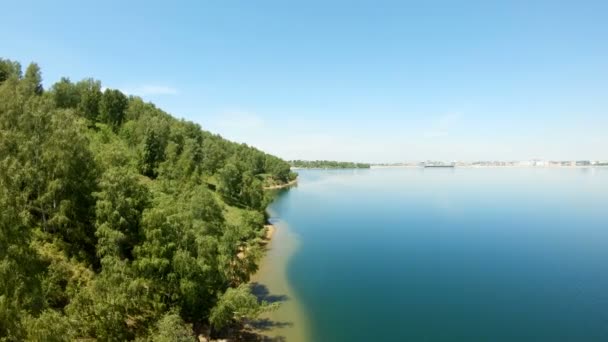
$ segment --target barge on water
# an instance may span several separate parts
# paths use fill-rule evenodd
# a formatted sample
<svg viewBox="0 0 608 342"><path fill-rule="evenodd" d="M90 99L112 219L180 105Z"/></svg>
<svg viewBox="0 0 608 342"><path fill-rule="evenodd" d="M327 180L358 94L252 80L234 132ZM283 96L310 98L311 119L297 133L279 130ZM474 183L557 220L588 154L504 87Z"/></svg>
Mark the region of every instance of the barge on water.
<svg viewBox="0 0 608 342"><path fill-rule="evenodd" d="M423 163L423 167L426 168L453 168L455 167L455 163L450 163L432 162L425 162L427 163Z"/></svg>

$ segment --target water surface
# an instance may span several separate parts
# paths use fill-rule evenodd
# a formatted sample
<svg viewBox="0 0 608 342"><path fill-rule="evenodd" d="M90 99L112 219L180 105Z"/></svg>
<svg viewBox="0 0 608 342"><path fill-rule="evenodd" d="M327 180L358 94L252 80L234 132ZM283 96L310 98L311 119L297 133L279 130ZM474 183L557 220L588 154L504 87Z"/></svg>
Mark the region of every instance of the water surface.
<svg viewBox="0 0 608 342"><path fill-rule="evenodd" d="M458 169L394 169L328 171L316 170L301 171L298 186L282 194L271 207L277 218L287 223L300 242L288 260L286 281L307 318L308 337L295 337L287 340L334 341L600 341L608 341L608 169Z"/></svg>

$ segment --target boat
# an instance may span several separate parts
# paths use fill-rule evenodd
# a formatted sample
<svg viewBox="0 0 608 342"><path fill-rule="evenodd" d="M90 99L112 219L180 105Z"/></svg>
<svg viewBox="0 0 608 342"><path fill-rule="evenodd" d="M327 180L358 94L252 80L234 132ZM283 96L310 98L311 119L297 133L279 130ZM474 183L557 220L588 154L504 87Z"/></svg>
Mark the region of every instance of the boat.
<svg viewBox="0 0 608 342"><path fill-rule="evenodd" d="M455 163L451 163L433 162L425 162L427 163L423 163L423 167L426 168L453 168L455 167Z"/></svg>

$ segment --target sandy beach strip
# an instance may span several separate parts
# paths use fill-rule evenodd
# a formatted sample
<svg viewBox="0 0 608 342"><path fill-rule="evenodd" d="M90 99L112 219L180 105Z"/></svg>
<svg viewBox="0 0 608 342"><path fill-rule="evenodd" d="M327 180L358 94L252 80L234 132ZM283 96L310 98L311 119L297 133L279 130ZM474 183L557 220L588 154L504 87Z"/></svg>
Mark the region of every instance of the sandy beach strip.
<svg viewBox="0 0 608 342"><path fill-rule="evenodd" d="M297 179L296 179L284 184L270 186L264 187L264 190L269 190L280 189L290 187L296 184L297 183Z"/></svg>

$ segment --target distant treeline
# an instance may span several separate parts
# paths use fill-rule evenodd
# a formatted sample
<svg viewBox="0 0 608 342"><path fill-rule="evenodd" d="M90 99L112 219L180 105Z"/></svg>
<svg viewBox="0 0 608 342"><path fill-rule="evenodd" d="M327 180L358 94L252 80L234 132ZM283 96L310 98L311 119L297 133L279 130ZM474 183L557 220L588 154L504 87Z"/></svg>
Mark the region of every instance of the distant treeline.
<svg viewBox="0 0 608 342"><path fill-rule="evenodd" d="M128 96L115 89L104 89L99 81L87 78L76 83L64 78L47 89L43 88L40 68L32 62L23 73L19 63L0 58L0 341L126 341L196 341L196 334L219 337L228 327L276 306L256 299L247 284L263 252L261 240L264 235L265 209L270 200L263 187L287 183L296 177L287 162L249 146L232 142L204 130L197 124L177 119L138 97Z"/></svg>
<svg viewBox="0 0 608 342"><path fill-rule="evenodd" d="M312 168L335 169L363 168L370 168L370 164L364 163L347 162L343 162L323 160L310 161L298 160L293 160L289 162L292 167L301 168Z"/></svg>

